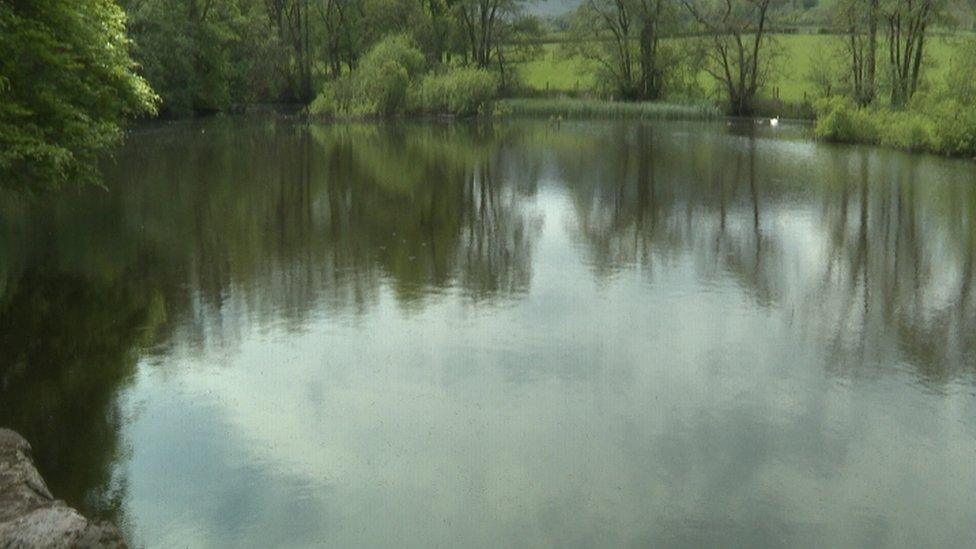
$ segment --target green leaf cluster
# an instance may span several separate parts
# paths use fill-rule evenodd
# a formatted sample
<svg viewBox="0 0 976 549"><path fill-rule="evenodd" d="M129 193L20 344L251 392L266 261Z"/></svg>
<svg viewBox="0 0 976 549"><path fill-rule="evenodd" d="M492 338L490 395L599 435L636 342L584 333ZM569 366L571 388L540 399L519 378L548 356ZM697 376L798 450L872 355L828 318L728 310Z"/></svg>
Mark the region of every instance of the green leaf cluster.
<svg viewBox="0 0 976 549"><path fill-rule="evenodd" d="M410 112L438 114L472 115L483 111L496 97L499 87L498 77L487 70L474 68L456 68L439 73L433 72L427 73L427 63L423 53L409 36L400 34L386 37L369 50L355 70L326 84L309 109L312 114L332 116L359 116L392 115Z"/></svg>
<svg viewBox="0 0 976 549"><path fill-rule="evenodd" d="M0 187L32 192L97 181L96 159L99 152L118 141L121 136L120 123L124 117L152 113L157 99L146 82L136 74L129 53L125 14L112 0L31 0L0 3L0 95Z"/></svg>

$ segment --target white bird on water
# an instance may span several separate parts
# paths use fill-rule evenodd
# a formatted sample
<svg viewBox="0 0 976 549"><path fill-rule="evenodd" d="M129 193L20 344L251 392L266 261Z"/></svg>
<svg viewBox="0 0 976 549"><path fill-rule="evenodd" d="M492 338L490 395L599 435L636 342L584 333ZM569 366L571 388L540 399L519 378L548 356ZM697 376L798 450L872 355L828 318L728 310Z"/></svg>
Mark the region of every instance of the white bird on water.
<svg viewBox="0 0 976 549"><path fill-rule="evenodd" d="M773 127L775 127L779 125L779 118L777 117L773 118L772 117L769 121L769 125Z"/></svg>

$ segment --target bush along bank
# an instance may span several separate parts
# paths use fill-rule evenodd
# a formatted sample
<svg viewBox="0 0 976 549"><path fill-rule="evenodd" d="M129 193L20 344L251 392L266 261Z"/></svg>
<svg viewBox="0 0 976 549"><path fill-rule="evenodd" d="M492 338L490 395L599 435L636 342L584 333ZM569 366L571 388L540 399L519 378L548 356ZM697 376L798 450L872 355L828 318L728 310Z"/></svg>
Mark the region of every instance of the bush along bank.
<svg viewBox="0 0 976 549"><path fill-rule="evenodd" d="M403 114L422 114L467 116L490 113L499 92L499 80L493 72L477 68L427 67L424 55L408 36L395 34L379 42L365 55L355 70L327 84L308 108L311 115L344 118L388 116Z"/></svg>
<svg viewBox="0 0 976 549"><path fill-rule="evenodd" d="M497 72L478 68L441 66L429 67L421 51L411 39L404 35L394 35L381 40L361 60L356 69L326 84L307 109L312 116L342 119L373 118L401 115L450 115L464 117L482 115L494 116L507 115L577 118L625 118L671 120L677 119L688 120L713 119L722 117L722 111L712 103L619 102L595 99L549 98L521 98L499 99L502 91Z"/></svg>
<svg viewBox="0 0 976 549"><path fill-rule="evenodd" d="M901 111L883 107L871 108L858 107L849 98L833 97L820 100L816 104L817 115L814 132L818 138L834 142L879 144L909 151L928 152L961 157L976 157L976 106L963 104L957 100L947 99L931 101Z"/></svg>
<svg viewBox="0 0 976 549"><path fill-rule="evenodd" d="M976 39L963 42L942 79L922 88L907 101L904 107L897 109L884 106L859 107L849 98L833 96L816 101L816 114L815 133L821 139L838 142L878 144L911 151L922 151L957 157L976 158L976 80L971 79L976 67Z"/></svg>

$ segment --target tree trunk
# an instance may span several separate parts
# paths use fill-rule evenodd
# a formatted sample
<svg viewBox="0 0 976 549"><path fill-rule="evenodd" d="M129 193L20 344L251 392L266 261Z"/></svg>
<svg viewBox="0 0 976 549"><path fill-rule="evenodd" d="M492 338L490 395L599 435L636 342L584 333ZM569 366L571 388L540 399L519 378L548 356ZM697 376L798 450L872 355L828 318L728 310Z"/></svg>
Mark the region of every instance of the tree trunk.
<svg viewBox="0 0 976 549"><path fill-rule="evenodd" d="M660 84L657 77L658 73L656 56L658 40L656 29L656 21L652 20L649 14L645 13L640 36L640 55L641 75L640 98L644 100L658 100L660 95Z"/></svg>
<svg viewBox="0 0 976 549"><path fill-rule="evenodd" d="M879 0L869 0L868 21L868 47L866 63L866 76L863 83L863 104L867 105L873 102L876 94L876 68L877 46L877 30L879 13Z"/></svg>

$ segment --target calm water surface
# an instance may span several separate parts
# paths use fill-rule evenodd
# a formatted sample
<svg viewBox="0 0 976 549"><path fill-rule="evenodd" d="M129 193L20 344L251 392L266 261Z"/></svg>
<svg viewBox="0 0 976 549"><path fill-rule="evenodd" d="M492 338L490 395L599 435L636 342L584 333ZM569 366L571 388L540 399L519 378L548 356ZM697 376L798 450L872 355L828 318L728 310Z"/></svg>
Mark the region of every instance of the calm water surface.
<svg viewBox="0 0 976 549"><path fill-rule="evenodd" d="M108 190L70 192L28 206L6 198L0 207L0 422L26 434L55 493L89 513L119 521L132 544L149 546L519 547L672 546L965 546L976 541L976 164L879 150L814 144L801 129L693 124L507 122L499 125L306 126L280 119L252 118L163 125L136 131L105 169Z"/></svg>

